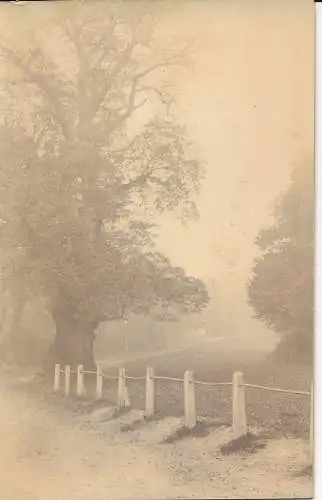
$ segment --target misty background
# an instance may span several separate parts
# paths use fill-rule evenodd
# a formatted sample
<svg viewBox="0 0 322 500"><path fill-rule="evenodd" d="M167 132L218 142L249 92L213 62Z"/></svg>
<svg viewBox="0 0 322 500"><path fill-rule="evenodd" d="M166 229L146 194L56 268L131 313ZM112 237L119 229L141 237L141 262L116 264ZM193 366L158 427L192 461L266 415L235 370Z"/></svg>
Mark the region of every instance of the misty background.
<svg viewBox="0 0 322 500"><path fill-rule="evenodd" d="M252 312L247 303L245 286L249 278L256 253L254 241L260 230L270 222L276 197L289 185L291 172L295 163L313 149L314 75L314 5L305 0L234 0L227 1L179 2L156 2L153 8L159 20L154 36L164 50L188 44L192 49L186 68L167 68L165 76L173 93L177 117L187 128L188 138L194 143L198 158L206 168L206 175L197 202L200 218L185 225L172 217L159 216L158 246L175 264L184 268L187 273L203 279L213 300L199 317L180 319L180 328L174 324L157 325L148 318L141 317L99 327L105 337L100 335L96 345L98 352L113 355L105 345L113 335L115 347L120 332L140 332L141 336L154 334L160 345L183 341L195 332L218 336L242 335L244 344L256 348L271 349L276 341L275 333L266 330L260 322L252 319ZM53 322L38 304L31 304L26 311L23 327L32 337L53 336ZM1 4L1 29L15 32L18 39L22 22L28 25L21 15L23 8ZM34 29L37 23L45 25L44 21L51 16L50 5L42 2L28 7L30 17L29 30ZM145 111L137 118L143 123L150 111ZM180 330L181 334L170 335L173 330ZM165 342L160 332L167 337Z"/></svg>

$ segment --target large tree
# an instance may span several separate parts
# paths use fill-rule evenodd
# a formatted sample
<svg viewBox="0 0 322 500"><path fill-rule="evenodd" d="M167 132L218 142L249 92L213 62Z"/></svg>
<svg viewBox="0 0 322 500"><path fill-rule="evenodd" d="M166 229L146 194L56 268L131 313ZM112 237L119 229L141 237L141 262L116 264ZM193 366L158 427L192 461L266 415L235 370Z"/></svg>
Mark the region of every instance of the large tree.
<svg viewBox="0 0 322 500"><path fill-rule="evenodd" d="M248 286L249 300L255 311L256 317L263 321L281 335L281 341L275 354L284 360L293 360L311 361L313 352L314 262L314 176L313 161L308 161L294 168L290 186L286 192L281 195L277 201L274 215L275 223L269 227L262 230L256 242L261 254L256 260L253 270L253 274Z"/></svg>
<svg viewBox="0 0 322 500"><path fill-rule="evenodd" d="M169 93L157 84L161 69L178 62L178 53L170 56L155 51L151 21L130 3L106 2L89 3L67 2L65 6L58 4L59 12L46 27L46 32L35 32L20 47L6 42L0 48L6 69L4 119L0 134L1 158L0 162L2 278L8 290L21 290L46 298L49 309L56 323L56 337L45 366L50 367L55 362L92 365L95 330L102 321L124 318L131 313L147 313L157 309L172 315L199 310L207 303L208 295L201 280L186 276L182 269L174 266L155 248L155 215L172 211L185 219L196 216L194 194L198 191L203 170L194 157L182 126L176 122L169 106Z"/></svg>

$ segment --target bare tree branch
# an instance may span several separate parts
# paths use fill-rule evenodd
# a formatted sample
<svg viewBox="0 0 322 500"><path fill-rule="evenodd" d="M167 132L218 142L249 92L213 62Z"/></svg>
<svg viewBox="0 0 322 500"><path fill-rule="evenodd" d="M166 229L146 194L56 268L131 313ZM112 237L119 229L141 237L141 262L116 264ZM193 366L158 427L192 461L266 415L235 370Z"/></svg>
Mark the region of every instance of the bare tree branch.
<svg viewBox="0 0 322 500"><path fill-rule="evenodd" d="M138 93L144 92L144 87L138 88L138 84L143 78L152 73L159 68L166 67L173 64L172 62L166 62L162 63L158 63L153 65L141 72L136 74L133 78L131 88L128 99L128 104L125 112L121 112L115 120L110 122L109 127L109 132L112 133L117 128L121 125L133 115L135 111L143 107L147 100L148 99L143 99L139 104L135 104L135 100ZM151 89L153 87L145 87Z"/></svg>
<svg viewBox="0 0 322 500"><path fill-rule="evenodd" d="M111 72L107 74L105 82L100 89L95 97L92 102L92 112L94 116L114 83L117 76L122 69L131 60L131 56L136 45L136 41L131 40L119 55L116 63L114 67Z"/></svg>

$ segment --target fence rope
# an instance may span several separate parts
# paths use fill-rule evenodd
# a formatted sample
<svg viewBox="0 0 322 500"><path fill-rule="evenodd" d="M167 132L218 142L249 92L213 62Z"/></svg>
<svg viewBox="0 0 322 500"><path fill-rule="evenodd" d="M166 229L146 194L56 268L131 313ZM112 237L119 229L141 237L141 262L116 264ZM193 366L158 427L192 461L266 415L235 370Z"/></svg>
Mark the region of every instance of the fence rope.
<svg viewBox="0 0 322 500"><path fill-rule="evenodd" d="M107 380L117 381L118 379L118 377L116 376L110 376L103 374L102 373L102 377Z"/></svg>
<svg viewBox="0 0 322 500"><path fill-rule="evenodd" d="M264 386L256 384L250 384L246 383L241 385L246 388L257 389L273 392L283 393L287 394L300 395L311 396L311 392L305 391L286 389ZM194 384L202 386L217 387L232 386L232 382L210 382L195 380ZM183 383L184 379L176 377L162 376L154 376L153 379L156 380L178 382ZM133 377L135 376L126 376L125 379L131 381L142 381L146 380L146 376ZM118 376L110 376L103 373L102 374L103 379L114 381L118 381ZM89 374L96 375L98 372L89 370L87 371L83 371L84 374ZM60 369L59 372L61 375L65 375L65 369ZM77 374L77 370L70 370L70 374Z"/></svg>
<svg viewBox="0 0 322 500"><path fill-rule="evenodd" d="M164 380L176 382L182 382L183 384L184 380L184 379L172 377L162 376L154 376L153 379L156 380Z"/></svg>
<svg viewBox="0 0 322 500"><path fill-rule="evenodd" d="M216 387L221 386L232 386L232 382L208 382L195 380L194 383L199 385Z"/></svg>
<svg viewBox="0 0 322 500"><path fill-rule="evenodd" d="M253 384L249 384L245 383L247 384L242 384L243 387L266 390L267 391L283 393L299 395L306 395L310 396L312 394L311 393L306 391L292 390L277 388L270 387Z"/></svg>
<svg viewBox="0 0 322 500"><path fill-rule="evenodd" d="M59 380L62 374L65 381L65 397L69 397L71 388L70 379L70 374L77 374L77 381L76 394L80 396L84 395L84 374L92 374L97 375L96 398L103 399L103 388L102 379L118 382L118 392L122 397L121 402L118 398L118 407L129 406L128 393L126 387L125 380L134 381L146 381L146 414L153 414L155 402L154 401L155 394L153 380L160 380L184 384L184 412L186 425L191 429L195 426L197 421L195 403L195 385L199 386L218 387L232 386L233 414L232 429L233 427L233 434L244 435L247 431L247 426L245 392L242 388L255 389L285 394L304 396L311 398L310 433L310 459L312 462L313 444L313 381L311 385L311 391L296 390L265 386L257 384L252 384L244 383L243 378L243 374L239 372L234 373L232 382L214 382L198 380L193 380L193 372L186 370L184 378L165 376L159 376L153 375L153 368L147 368L147 376L125 376L125 369L121 368L118 376L113 376L102 373L100 368L96 371L84 371L80 365L77 370L73 370L67 365L63 369L56 363L55 368L54 392L59 392L60 387Z"/></svg>

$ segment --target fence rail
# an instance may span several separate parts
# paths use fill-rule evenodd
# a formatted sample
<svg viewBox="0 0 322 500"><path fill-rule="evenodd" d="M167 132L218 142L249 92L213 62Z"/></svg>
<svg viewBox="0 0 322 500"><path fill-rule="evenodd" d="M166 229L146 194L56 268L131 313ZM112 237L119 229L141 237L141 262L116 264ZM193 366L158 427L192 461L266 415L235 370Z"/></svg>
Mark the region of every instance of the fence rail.
<svg viewBox="0 0 322 500"><path fill-rule="evenodd" d="M127 380L134 381L142 381L143 379L143 381L147 378L144 376L135 377L133 376L125 376L126 381Z"/></svg>
<svg viewBox="0 0 322 500"><path fill-rule="evenodd" d="M232 386L232 421L233 437L237 438L245 435L248 431L245 394L247 390L253 389L302 396L310 396L310 459L313 460L313 436L314 426L313 381L311 385L311 392L265 386L254 384L245 383L243 374L239 372L233 373L232 381L222 382L215 382L194 380L193 372L187 370L184 374L184 378L155 375L153 367L147 367L146 376L130 376L126 375L125 368L119 368L118 372L118 376L111 376L103 373L99 365L96 371L84 370L83 366L79 365L76 370L67 365L62 370L59 364L55 365L54 384L54 392L58 393L60 390L60 376L64 374L64 391L65 397L69 397L71 390L70 378L71 374L77 374L76 389L76 394L80 397L85 396L86 392L84 381L84 375L88 374L92 374L96 375L96 388L95 397L100 401L103 397L103 381L118 381L117 404L119 409L131 406L126 381L145 381L146 388L145 409L145 416L152 417L155 412L155 382L159 380L164 381L183 383L184 389L184 400L183 402L185 426L190 429L194 428L197 422L197 418L195 400L195 390L196 386L206 386L215 388L227 386Z"/></svg>
<svg viewBox="0 0 322 500"><path fill-rule="evenodd" d="M158 380L174 382L179 382L184 383L184 379L176 377L162 376L154 376L153 378L154 380Z"/></svg>
<svg viewBox="0 0 322 500"><path fill-rule="evenodd" d="M110 376L103 374L102 375L103 379L107 380L116 381L118 380L118 377L116 376Z"/></svg>
<svg viewBox="0 0 322 500"><path fill-rule="evenodd" d="M305 395L310 396L311 392L306 391L302 391L286 389L271 387L254 384L243 384L244 388L245 387L264 390L274 392L284 393L298 395Z"/></svg>
<svg viewBox="0 0 322 500"><path fill-rule="evenodd" d="M198 380L194 381L194 382L196 385L214 387L227 386L232 386L232 382L215 382L199 381Z"/></svg>

